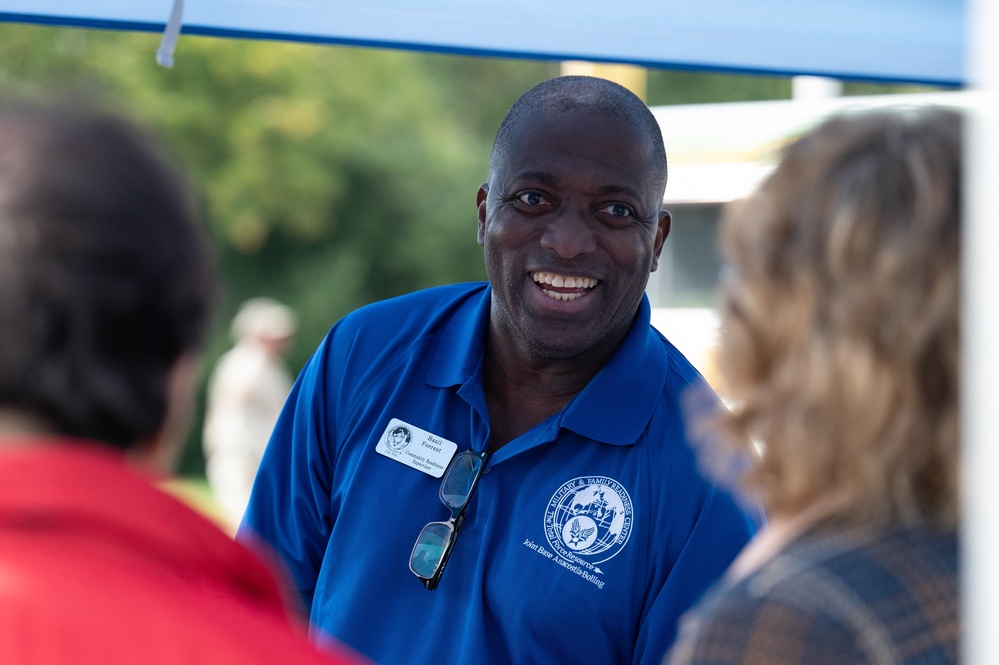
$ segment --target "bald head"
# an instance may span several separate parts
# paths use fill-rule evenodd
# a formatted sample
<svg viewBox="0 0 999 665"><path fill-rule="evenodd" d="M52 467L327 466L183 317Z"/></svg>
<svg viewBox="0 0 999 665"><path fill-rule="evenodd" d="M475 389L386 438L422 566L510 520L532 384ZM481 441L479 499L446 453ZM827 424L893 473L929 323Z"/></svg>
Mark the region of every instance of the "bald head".
<svg viewBox="0 0 999 665"><path fill-rule="evenodd" d="M649 176L659 185L660 199L665 189L667 178L667 161L660 128L658 122L646 104L632 92L620 85L605 79L586 76L562 76L545 81L535 86L522 95L512 106L500 126L494 142L490 158L490 180L506 158L514 130L522 124L539 115L546 117L579 112L608 117L629 123L647 137L650 148Z"/></svg>

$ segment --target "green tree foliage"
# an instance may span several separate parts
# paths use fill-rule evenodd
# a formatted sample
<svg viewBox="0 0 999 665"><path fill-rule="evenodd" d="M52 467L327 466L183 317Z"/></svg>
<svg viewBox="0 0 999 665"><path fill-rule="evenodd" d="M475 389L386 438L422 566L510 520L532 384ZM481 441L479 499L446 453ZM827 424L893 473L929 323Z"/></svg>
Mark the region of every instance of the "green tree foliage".
<svg viewBox="0 0 999 665"><path fill-rule="evenodd" d="M649 72L647 83L647 102L651 105L714 103L787 99L792 98L792 79L784 76L756 76L688 71L655 70ZM909 93L935 91L941 88L908 84L874 83L846 81L843 86L842 94L846 96Z"/></svg>
<svg viewBox="0 0 999 665"><path fill-rule="evenodd" d="M226 287L220 326L243 298L267 293L301 310L303 347L312 348L335 318L363 303L433 284L484 277L481 256L475 241L474 193L485 174L491 132L503 111L521 90L558 71L555 66L377 50L184 36L179 42L174 70L162 69L153 60L160 35L0 25L0 82L6 90L30 95L56 88L99 95L156 130L175 151L198 186L221 258Z"/></svg>

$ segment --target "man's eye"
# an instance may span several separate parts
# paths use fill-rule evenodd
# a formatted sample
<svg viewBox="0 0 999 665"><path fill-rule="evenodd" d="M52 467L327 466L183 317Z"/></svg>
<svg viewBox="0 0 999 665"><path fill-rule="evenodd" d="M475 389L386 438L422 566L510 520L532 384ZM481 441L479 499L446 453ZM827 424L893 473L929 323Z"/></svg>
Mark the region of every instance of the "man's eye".
<svg viewBox="0 0 999 665"><path fill-rule="evenodd" d="M518 200L527 205L536 207L541 206L548 206L552 204L544 196L537 192L524 192L517 196Z"/></svg>
<svg viewBox="0 0 999 665"><path fill-rule="evenodd" d="M634 216L633 210L627 205L618 203L614 203L603 207L599 210L608 214L614 217L625 218Z"/></svg>

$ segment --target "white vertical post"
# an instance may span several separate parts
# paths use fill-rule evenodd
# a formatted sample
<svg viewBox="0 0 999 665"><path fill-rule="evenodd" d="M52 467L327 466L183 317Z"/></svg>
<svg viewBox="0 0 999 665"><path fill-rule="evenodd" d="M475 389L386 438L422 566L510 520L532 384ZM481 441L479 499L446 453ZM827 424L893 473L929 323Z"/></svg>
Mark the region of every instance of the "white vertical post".
<svg viewBox="0 0 999 665"><path fill-rule="evenodd" d="M969 0L966 55L971 86L977 91L965 142L966 158L963 259L963 313L962 458L963 488L962 562L963 662L969 665L993 665L999 662L999 502L999 255L999 195L999 73L999 4L991 0Z"/></svg>
<svg viewBox="0 0 999 665"><path fill-rule="evenodd" d="M842 96L843 85L842 81L833 78L804 75L792 76L792 98L798 100L805 100L828 99Z"/></svg>

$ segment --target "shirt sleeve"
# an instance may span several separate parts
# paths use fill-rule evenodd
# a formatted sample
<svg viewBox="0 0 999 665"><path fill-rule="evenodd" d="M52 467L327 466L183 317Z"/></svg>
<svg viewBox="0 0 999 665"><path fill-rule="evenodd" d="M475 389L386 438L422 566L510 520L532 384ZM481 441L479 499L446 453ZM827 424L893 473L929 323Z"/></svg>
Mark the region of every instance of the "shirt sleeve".
<svg viewBox="0 0 999 665"><path fill-rule="evenodd" d="M248 507L236 537L258 547L260 540L276 554L283 565L306 612L310 611L320 568L332 527L330 481L334 466L335 431L331 431L334 418L336 383L328 380L328 366L332 363L331 332L303 369L292 389L272 433L255 479Z"/></svg>
<svg viewBox="0 0 999 665"><path fill-rule="evenodd" d="M634 665L660 665L663 656L673 643L681 616L698 601L702 594L718 580L755 532L756 524L727 493L704 483L707 489L693 525L663 584L654 595L640 627L633 661Z"/></svg>

